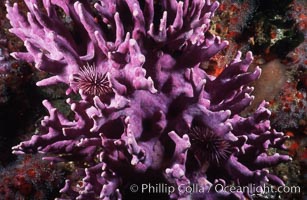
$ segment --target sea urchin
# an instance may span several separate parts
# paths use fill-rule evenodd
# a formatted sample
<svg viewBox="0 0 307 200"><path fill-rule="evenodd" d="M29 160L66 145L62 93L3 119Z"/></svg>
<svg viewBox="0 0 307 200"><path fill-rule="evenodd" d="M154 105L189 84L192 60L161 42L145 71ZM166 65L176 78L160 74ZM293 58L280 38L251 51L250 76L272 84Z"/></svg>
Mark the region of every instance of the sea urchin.
<svg viewBox="0 0 307 200"><path fill-rule="evenodd" d="M106 73L102 73L97 70L95 66L87 64L87 66L85 66L81 69L80 69L79 73L72 75L70 79L71 80L71 84L84 94L92 96L96 96L103 97L108 94L112 93L112 88L111 90L109 79L108 81L108 76Z"/></svg>
<svg viewBox="0 0 307 200"><path fill-rule="evenodd" d="M224 161L231 155L231 147L228 141L226 140L221 136L215 133L211 130L209 128L196 126L196 127L191 128L189 135L191 139L191 143L192 145L191 147L194 153L196 159L201 163L206 162L213 163L219 166Z"/></svg>

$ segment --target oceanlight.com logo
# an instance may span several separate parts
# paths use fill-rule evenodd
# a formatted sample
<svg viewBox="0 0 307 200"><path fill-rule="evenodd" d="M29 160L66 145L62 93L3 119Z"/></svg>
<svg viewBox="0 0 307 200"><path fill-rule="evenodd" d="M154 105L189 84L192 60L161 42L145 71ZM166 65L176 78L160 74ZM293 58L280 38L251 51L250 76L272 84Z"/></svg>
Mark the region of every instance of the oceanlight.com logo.
<svg viewBox="0 0 307 200"><path fill-rule="evenodd" d="M203 193L222 193L226 192L231 193L238 193L236 192L248 194L252 196L261 196L269 194L277 194L288 193L297 194L301 193L301 188L298 186L275 186L264 184L263 185L249 184L245 186L225 185L222 184L208 185L205 186L197 184L187 184L189 185L184 184L176 186L171 185L164 183L151 184L152 183L141 184L140 185L134 184L130 185L130 191L134 193L138 192L144 194L166 194L170 195L174 193L184 194Z"/></svg>
<svg viewBox="0 0 307 200"><path fill-rule="evenodd" d="M228 192L230 193L239 192L247 194L254 196L255 195L275 194L277 193L280 194L284 193L288 193L297 194L301 193L301 188L298 186L275 186L264 184L263 185L249 184L246 186L239 186L229 185L225 186L221 184L217 184L211 187L213 187L210 191L219 192Z"/></svg>

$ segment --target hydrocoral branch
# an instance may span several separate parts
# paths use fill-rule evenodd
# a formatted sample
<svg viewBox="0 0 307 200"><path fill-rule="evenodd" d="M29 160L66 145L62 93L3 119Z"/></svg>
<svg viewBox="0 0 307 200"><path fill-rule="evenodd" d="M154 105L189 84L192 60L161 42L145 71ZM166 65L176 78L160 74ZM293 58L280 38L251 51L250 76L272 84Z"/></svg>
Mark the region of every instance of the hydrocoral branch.
<svg viewBox="0 0 307 200"><path fill-rule="evenodd" d="M176 145L174 154L172 159L174 164L171 168L167 168L165 171L166 177L170 183L171 183L177 186L176 188L177 188L184 185L189 185L190 183L189 179L185 176L186 172L186 168L185 166L187 158L187 152L191 145L188 135L183 135L182 139L173 131L167 134L169 135L169 136L173 141ZM177 198L180 196L187 196L188 194L183 193L179 191L176 191L176 193L170 195L171 198Z"/></svg>

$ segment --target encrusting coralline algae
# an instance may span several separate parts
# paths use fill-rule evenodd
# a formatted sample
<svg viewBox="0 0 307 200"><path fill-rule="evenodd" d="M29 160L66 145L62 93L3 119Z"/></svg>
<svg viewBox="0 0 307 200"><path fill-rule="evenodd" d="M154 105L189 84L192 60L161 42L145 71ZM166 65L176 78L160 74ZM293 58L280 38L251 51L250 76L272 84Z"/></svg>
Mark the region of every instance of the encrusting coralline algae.
<svg viewBox="0 0 307 200"><path fill-rule="evenodd" d="M123 192L133 176L146 180L149 171L164 177L165 183L174 186L200 184L207 192L192 194L176 191L169 196L174 199L219 199L224 198L243 199L248 194L240 192L236 193L208 191L215 184L256 185L269 184L284 185L283 181L268 171L268 167L291 160L290 156L277 154L268 155L268 148L284 149L285 134L271 129L269 120L270 112L266 107L266 102L262 102L256 111L246 118L239 115L254 99L251 95L253 88L247 85L260 77L261 71L258 67L250 73L248 68L253 59L250 51L242 60L240 52L218 77L210 76L200 67L200 63L209 59L227 46L228 42L222 40L209 32L210 20L219 4L208 0L162 0L158 1L150 0L101 0L92 5L90 1L58 0L24 0L30 12L25 15L19 11L17 3L11 6L7 4L8 17L13 27L9 30L24 41L27 52L16 52L11 55L17 59L35 63L37 69L50 73L51 77L38 81L37 86L48 86L60 83L68 84L67 94L80 93L81 100L66 99L76 119L70 121L46 100L42 102L49 112L49 116L45 116L41 123L41 130L28 141L22 142L13 148L14 154L33 153L42 153L46 155L45 159L54 162L73 162L78 170L84 184L77 188L73 180L67 180L60 199L124 199ZM71 21L68 26L64 19Z"/></svg>

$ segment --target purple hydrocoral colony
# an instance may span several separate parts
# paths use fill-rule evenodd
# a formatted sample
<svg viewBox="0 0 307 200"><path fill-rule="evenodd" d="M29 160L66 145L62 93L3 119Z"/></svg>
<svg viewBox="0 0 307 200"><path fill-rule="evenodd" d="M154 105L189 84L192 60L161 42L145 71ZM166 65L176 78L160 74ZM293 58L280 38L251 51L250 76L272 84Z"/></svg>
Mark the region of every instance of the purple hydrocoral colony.
<svg viewBox="0 0 307 200"><path fill-rule="evenodd" d="M255 112L248 117L243 117L239 115L254 99L250 95L253 89L247 85L259 77L261 71L258 67L252 72L248 72L248 68L252 61L252 55L249 51L242 61L240 52L236 57L217 78L209 76L200 66L201 62L206 61L229 44L208 32L210 20L218 6L218 2L211 3L207 0L191 0L179 1L173 0L147 1L127 0L100 0L92 6L91 1L55 0L24 0L29 10L25 17L19 10L16 2L13 6L7 5L8 14L12 27L11 31L24 41L27 52L17 52L12 54L15 58L35 63L36 68L50 73L52 76L37 83L38 86L46 86L62 82L68 85L67 96L72 92L79 92L82 98L79 102L68 98L67 102L75 114L75 121L70 121L46 100L43 103L50 113L42 121L41 133L12 148L14 153L43 153L51 156L43 158L55 162L66 162L73 161L84 183L77 187L75 181L69 180L61 191L63 199L125 199L127 185L132 184L136 175L140 182L148 183L150 174L161 175L166 183L173 186L195 184L202 186L206 191L202 193L189 194L176 190L169 198L185 198L191 194L196 199L242 198L248 194L207 191L213 183L242 185L251 184L261 185L267 182L282 185L283 181L276 176L269 173L266 168L290 160L290 156L277 154L267 155L268 148L284 149L283 143L287 139L282 133L271 130L269 118L271 112L265 108L266 102L262 103Z"/></svg>

